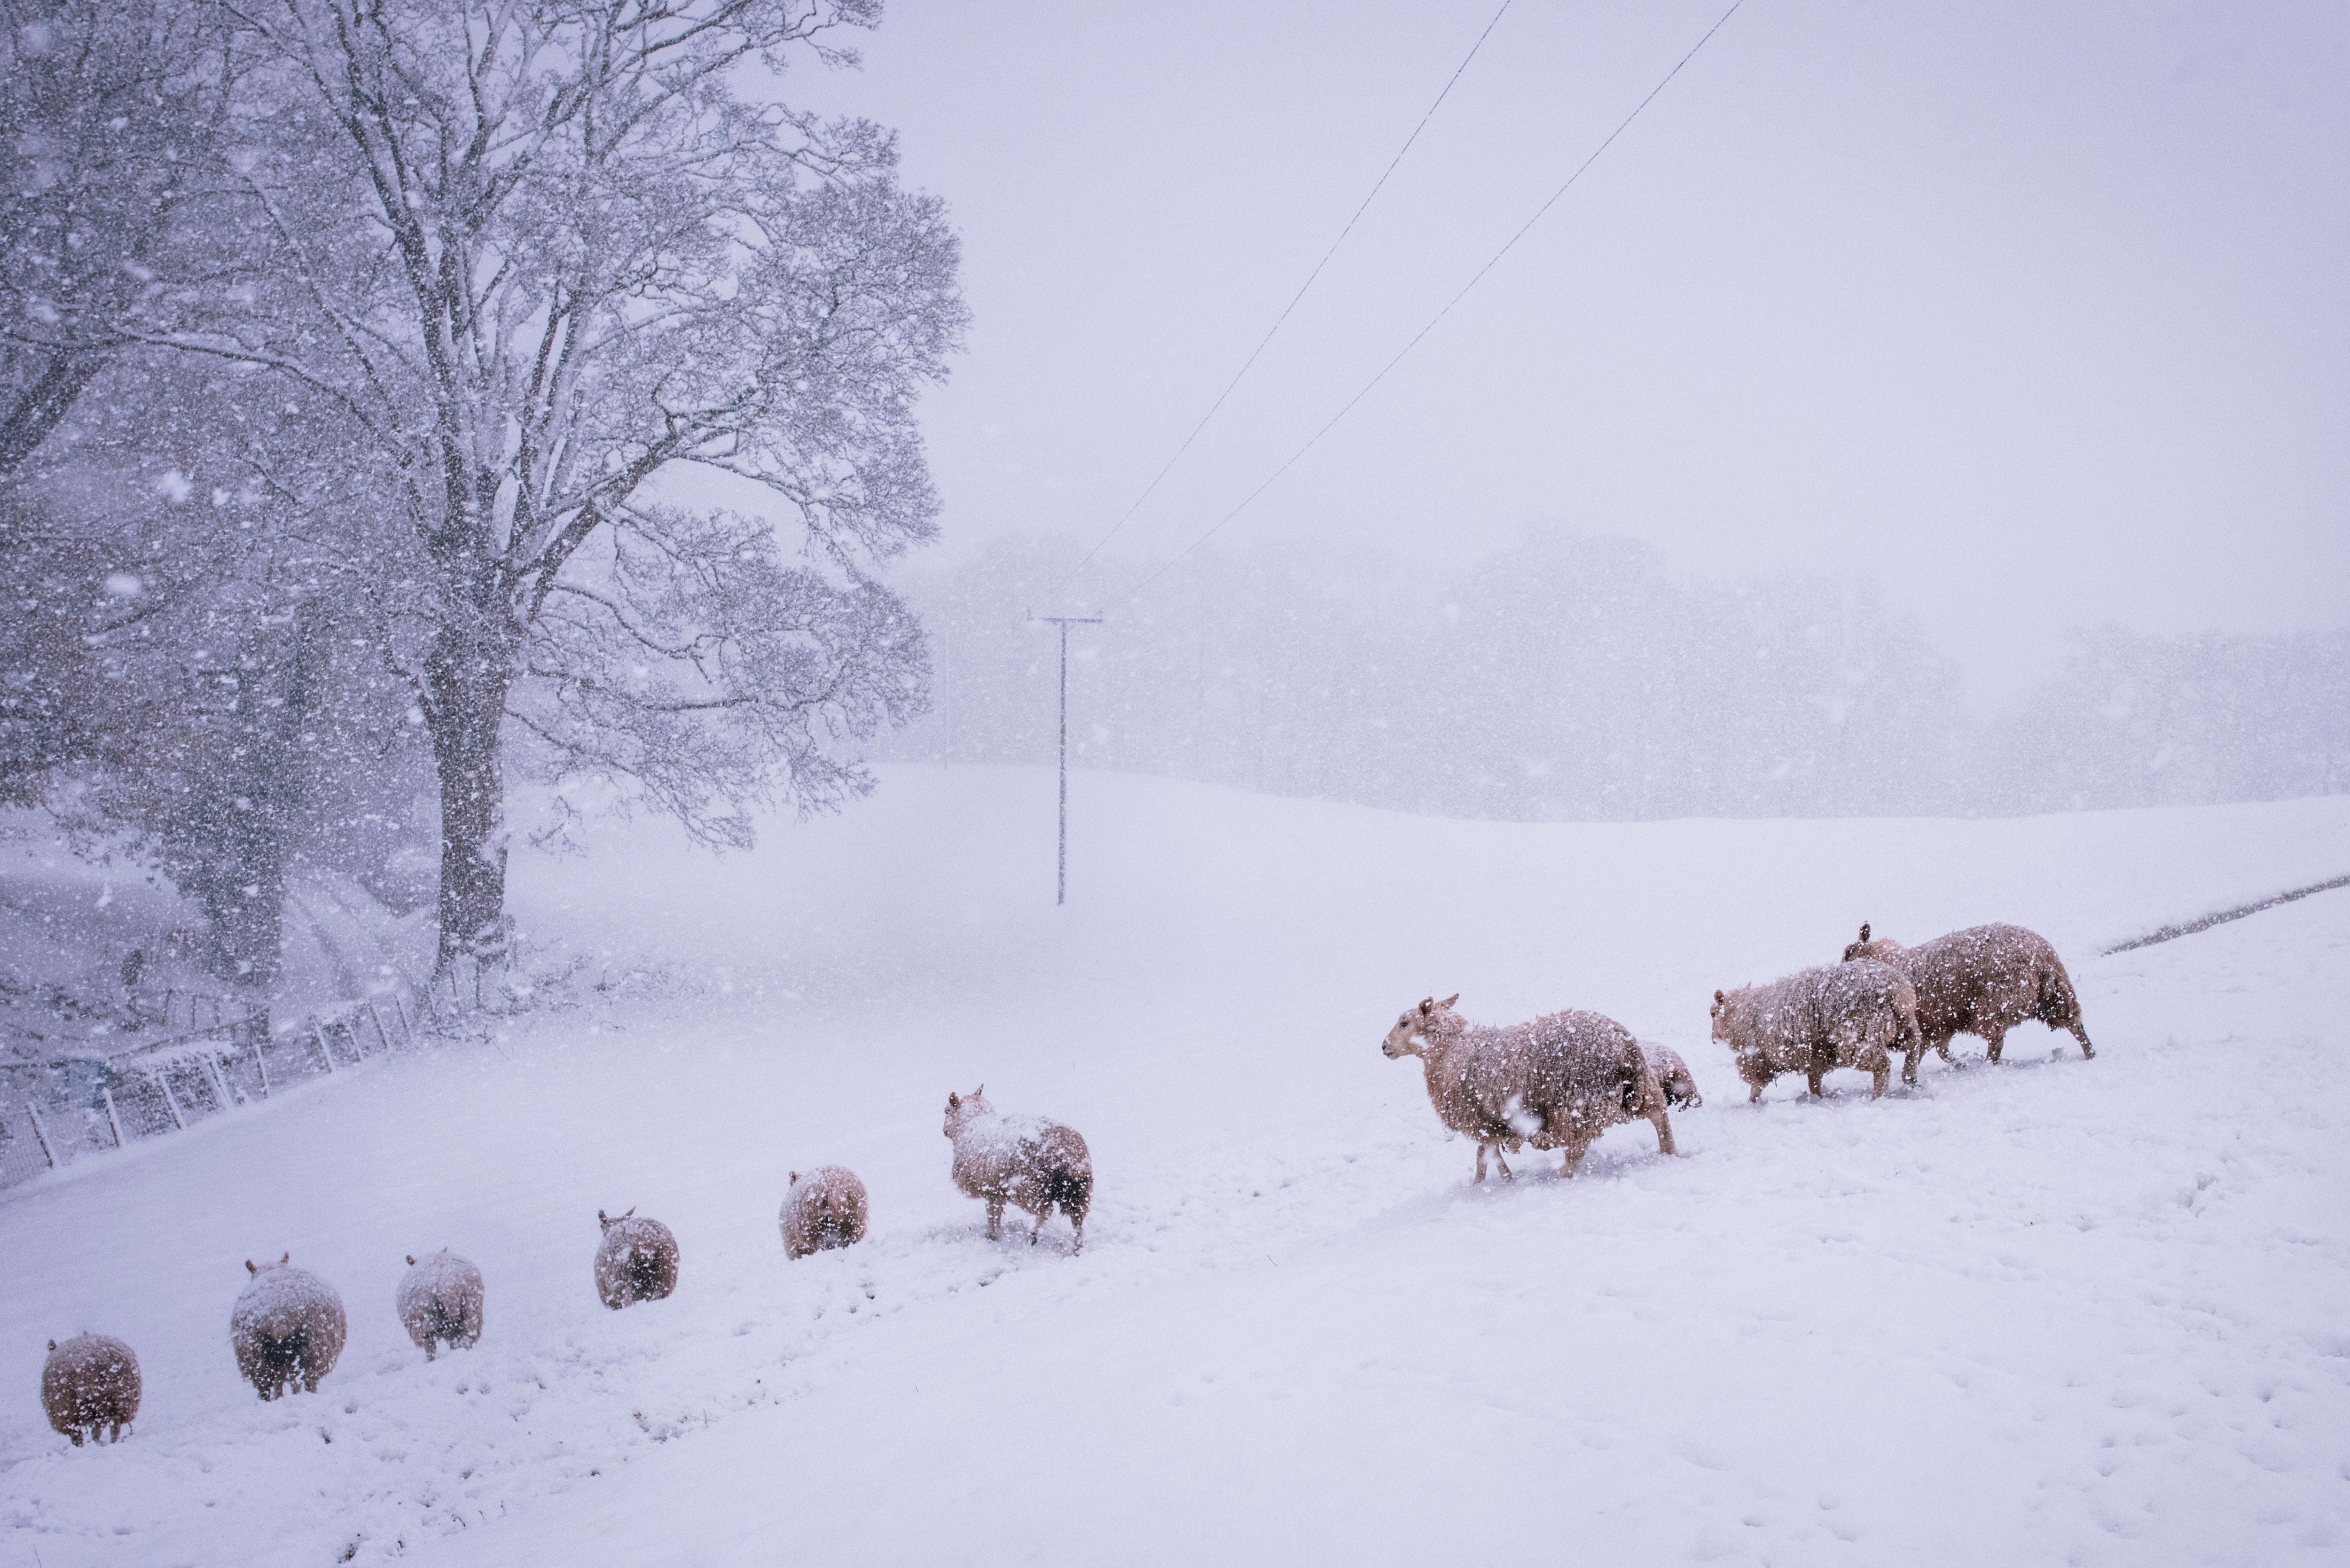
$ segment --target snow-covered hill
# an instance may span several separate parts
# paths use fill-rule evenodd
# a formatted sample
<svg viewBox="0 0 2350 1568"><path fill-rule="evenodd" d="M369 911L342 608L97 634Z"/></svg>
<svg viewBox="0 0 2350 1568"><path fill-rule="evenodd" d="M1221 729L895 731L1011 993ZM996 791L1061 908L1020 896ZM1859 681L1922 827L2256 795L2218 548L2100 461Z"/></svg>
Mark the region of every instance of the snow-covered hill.
<svg viewBox="0 0 2350 1568"><path fill-rule="evenodd" d="M2170 921L2350 870L2350 800L2033 819L1533 826L1436 821L1121 777L1076 782L1071 906L1052 908L1052 782L1035 771L901 769L841 819L775 826L758 853L717 862L641 824L572 860L517 859L517 906L540 963L577 966L569 998L466 1046L323 1084L2 1198L0 1524L24 1562L581 1563L1572 1560L1880 1563L2337 1561L2350 1534L2350 890L2109 959L2097 950ZM1854 1074L1820 1105L1784 1084L1752 1109L1706 1029L1711 990L1834 959L1860 919L1908 938L1994 917L2040 928L2071 961L2100 1058L2027 1024L2000 1066L1926 1067L1919 1089L1872 1104ZM1709 1102L1675 1121L1685 1158L1661 1160L1644 1125L1610 1132L1576 1179L1471 1189L1470 1147L1440 1135L1413 1065L1383 1060L1378 1038L1407 1002L1458 990L1475 1018L1596 1006L1691 1059ZM1087 1134L1100 1179L1087 1252L990 1241L945 1177L944 1094L984 1082L1000 1106L1055 1115ZM342 1290L351 1345L320 1394L264 1406L235 1380L225 1328L246 1259L287 1251ZM32 1398L44 1342L87 1327L126 1337L148 1379L136 1437L114 1449L68 1449ZM402 1255L450 1244L489 1281L484 1344L427 1366L392 1318ZM678 1231L683 1278L671 1300L613 1314L594 1298L595 1211L635 1206ZM872 1237L853 1251L786 1263L775 1224L787 1169L847 1163L872 1189Z"/></svg>

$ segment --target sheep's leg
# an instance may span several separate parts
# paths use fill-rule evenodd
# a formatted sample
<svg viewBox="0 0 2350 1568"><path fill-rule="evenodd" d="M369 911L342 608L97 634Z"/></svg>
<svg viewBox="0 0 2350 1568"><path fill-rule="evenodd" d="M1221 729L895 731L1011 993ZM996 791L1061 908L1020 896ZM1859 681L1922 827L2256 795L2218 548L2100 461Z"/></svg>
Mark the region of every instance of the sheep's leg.
<svg viewBox="0 0 2350 1568"><path fill-rule="evenodd" d="M1574 1177L1588 1147L1587 1141L1576 1140L1565 1143L1563 1147L1563 1161L1560 1174L1562 1179L1570 1179Z"/></svg>
<svg viewBox="0 0 2350 1568"><path fill-rule="evenodd" d="M1072 1248L1072 1255L1081 1252L1083 1242L1083 1216L1078 1214L1072 1214L1071 1217L1075 1236Z"/></svg>
<svg viewBox="0 0 2350 1568"><path fill-rule="evenodd" d="M2095 1059L2095 1051L2083 1025L2076 1020L2067 1026L2068 1030L2078 1041L2085 1059Z"/></svg>
<svg viewBox="0 0 2350 1568"><path fill-rule="evenodd" d="M986 1236L990 1241L998 1240L1000 1232L1000 1224L1004 1205L1003 1198L990 1198L987 1202L987 1220Z"/></svg>
<svg viewBox="0 0 2350 1568"><path fill-rule="evenodd" d="M1658 1132L1659 1155L1670 1157L1678 1154L1671 1131L1668 1113L1660 1098L1649 1117Z"/></svg>
<svg viewBox="0 0 2350 1568"><path fill-rule="evenodd" d="M1502 1146L1497 1142L1493 1147L1492 1157L1503 1179L1514 1181L1514 1175L1506 1163Z"/></svg>
<svg viewBox="0 0 2350 1568"><path fill-rule="evenodd" d="M1032 1230L1031 1243L1033 1247L1038 1241L1044 1224L1053 1211L1052 1205L1048 1200L1037 1213L1035 1224Z"/></svg>
<svg viewBox="0 0 2350 1568"><path fill-rule="evenodd" d="M1806 1070L1809 1092L1814 1097L1824 1097L1823 1079L1825 1068L1815 1060Z"/></svg>
<svg viewBox="0 0 2350 1568"><path fill-rule="evenodd" d="M1991 1064L2000 1063L2005 1030L1994 1025L1987 1028L1983 1034L1987 1046L1987 1059Z"/></svg>
<svg viewBox="0 0 2350 1568"><path fill-rule="evenodd" d="M1888 1056L1872 1069L1872 1099L1882 1096L1887 1091L1889 1082L1891 1071L1890 1060Z"/></svg>

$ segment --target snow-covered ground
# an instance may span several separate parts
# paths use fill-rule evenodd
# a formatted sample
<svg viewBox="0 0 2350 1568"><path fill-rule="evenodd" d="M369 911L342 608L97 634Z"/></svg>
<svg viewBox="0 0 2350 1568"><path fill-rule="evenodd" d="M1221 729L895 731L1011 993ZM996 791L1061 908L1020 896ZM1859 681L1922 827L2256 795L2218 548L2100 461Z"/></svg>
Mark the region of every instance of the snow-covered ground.
<svg viewBox="0 0 2350 1568"><path fill-rule="evenodd" d="M516 860L516 901L541 962L577 961L582 1001L515 1019L491 1042L383 1064L0 1196L0 1563L554 1563L1412 1562L2339 1563L2350 1539L2350 889L2110 959L2096 950L2165 923L2350 870L2350 800L2031 819L1535 826L1428 820L1125 777L1076 782L1071 906L1052 908L1052 782L1035 771L902 769L840 819L775 826L756 854L713 862L652 824L612 830L588 857ZM1860 919L1907 939L1997 917L2043 929L2071 961L2099 1059L2028 1024L1992 1069L1973 1040L1880 1103L1849 1073L1816 1105L1786 1082L1752 1109L1706 1026L1711 991L1835 958ZM1684 1158L1661 1159L1644 1124L1610 1132L1576 1178L1472 1189L1470 1147L1440 1133L1413 1064L1385 1061L1378 1042L1401 1005L1457 989L1473 1018L1589 1005L1689 1056L1709 1102L1675 1118ZM988 1241L946 1178L945 1093L983 1083L1001 1108L1054 1115L1087 1136L1100 1182L1086 1252ZM342 1290L351 1344L321 1393L265 1406L235 1380L225 1325L247 1259L287 1251ZM121 1334L142 1357L147 1404L130 1441L76 1450L47 1430L33 1396L45 1340L86 1328ZM427 1366L392 1316L403 1254L450 1244L488 1277L484 1343ZM684 1266L673 1298L614 1314L594 1297L595 1211L637 1207L678 1232ZM871 1238L852 1251L787 1263L775 1228L787 1169L851 1166L872 1190Z"/></svg>

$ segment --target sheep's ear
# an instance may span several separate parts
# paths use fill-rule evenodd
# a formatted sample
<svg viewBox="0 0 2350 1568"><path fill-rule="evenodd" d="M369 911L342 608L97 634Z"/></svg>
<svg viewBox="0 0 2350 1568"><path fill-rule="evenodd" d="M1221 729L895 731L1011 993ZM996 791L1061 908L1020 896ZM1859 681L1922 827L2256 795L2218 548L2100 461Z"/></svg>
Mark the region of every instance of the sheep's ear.
<svg viewBox="0 0 2350 1568"><path fill-rule="evenodd" d="M250 1274L257 1274L257 1266L249 1259L244 1262Z"/></svg>
<svg viewBox="0 0 2350 1568"><path fill-rule="evenodd" d="M1441 1009L1450 1009L1458 1002L1460 994L1456 992L1437 1005Z"/></svg>
<svg viewBox="0 0 2350 1568"><path fill-rule="evenodd" d="M799 1174L795 1170L788 1173L787 1178L787 1186L795 1185L799 1179Z"/></svg>
<svg viewBox="0 0 2350 1568"><path fill-rule="evenodd" d="M280 1262L281 1265L290 1262L290 1249L281 1254L281 1258Z"/></svg>
<svg viewBox="0 0 2350 1568"><path fill-rule="evenodd" d="M1424 998L1418 1007L1418 1011L1424 1015L1431 1014L1435 1006L1434 999L1430 996Z"/></svg>
<svg viewBox="0 0 2350 1568"><path fill-rule="evenodd" d="M598 1218L600 1226L608 1229L612 1222L605 1211L599 1210Z"/></svg>
<svg viewBox="0 0 2350 1568"><path fill-rule="evenodd" d="M54 1352L57 1349L57 1343L53 1337L47 1341L47 1347L49 1351Z"/></svg>
<svg viewBox="0 0 2350 1568"><path fill-rule="evenodd" d="M624 1213L619 1219L623 1220L632 1218L636 1212L636 1206L632 1205L631 1209Z"/></svg>
<svg viewBox="0 0 2350 1568"><path fill-rule="evenodd" d="M411 1266L414 1266L417 1261L414 1255L406 1255L406 1262Z"/></svg>
<svg viewBox="0 0 2350 1568"><path fill-rule="evenodd" d="M1871 940L1870 935L1871 928L1869 922L1863 922L1860 927L1858 940L1861 943L1866 943Z"/></svg>
<svg viewBox="0 0 2350 1568"><path fill-rule="evenodd" d="M957 1108L961 1103L961 1096L959 1093L951 1091L948 1102L948 1109Z"/></svg>
<svg viewBox="0 0 2350 1568"><path fill-rule="evenodd" d="M1723 990L1716 989L1713 999L1715 1003L1720 1004L1725 1001Z"/></svg>
<svg viewBox="0 0 2350 1568"><path fill-rule="evenodd" d="M983 1084L974 1090L971 1097L973 1102L981 1100L984 1095L984 1085Z"/></svg>

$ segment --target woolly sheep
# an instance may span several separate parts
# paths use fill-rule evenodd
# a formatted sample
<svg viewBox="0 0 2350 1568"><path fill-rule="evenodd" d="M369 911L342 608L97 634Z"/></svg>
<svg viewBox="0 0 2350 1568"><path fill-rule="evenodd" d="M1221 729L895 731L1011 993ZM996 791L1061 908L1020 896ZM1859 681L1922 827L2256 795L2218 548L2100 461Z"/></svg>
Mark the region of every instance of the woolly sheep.
<svg viewBox="0 0 2350 1568"><path fill-rule="evenodd" d="M395 1301L397 1314L412 1341L425 1351L429 1362L435 1357L437 1344L444 1341L452 1348L469 1347L477 1343L483 1332L484 1287L482 1274L474 1264L442 1249L421 1261L413 1255L407 1256L409 1269L398 1287Z"/></svg>
<svg viewBox="0 0 2350 1568"><path fill-rule="evenodd" d="M142 1383L136 1355L125 1343L112 1336L85 1333L60 1343L51 1339L41 1379L42 1403L52 1427L79 1447L87 1438L95 1444L104 1432L118 1442L136 1416L141 1401Z"/></svg>
<svg viewBox="0 0 2350 1568"><path fill-rule="evenodd" d="M1670 1047L1641 1041L1640 1047L1658 1080L1669 1107L1675 1109L1697 1108L1703 1103L1693 1076L1684 1059Z"/></svg>
<svg viewBox="0 0 2350 1568"><path fill-rule="evenodd" d="M1430 997L1403 1012L1381 1046L1390 1060L1411 1054L1422 1059L1430 1097L1442 1124L1478 1144L1474 1179L1482 1182L1489 1152L1505 1179L1513 1177L1501 1152L1526 1143L1538 1149L1563 1149L1562 1175L1573 1176L1588 1147L1610 1126L1643 1117L1656 1127L1660 1154L1675 1155L1664 1090L1637 1040L1622 1025L1597 1013L1568 1010L1508 1026L1471 1025L1455 1011L1458 994L1440 1002Z"/></svg>
<svg viewBox="0 0 2350 1568"><path fill-rule="evenodd" d="M1821 1096L1823 1075L1835 1068L1852 1067L1871 1074L1873 1098L1885 1093L1890 1074L1889 1050L1906 1053L1905 1081L1913 1083L1921 1047L1914 988L1898 971L1872 960L1808 969L1768 984L1715 992L1711 1011L1711 1037L1733 1049L1740 1075L1750 1085L1750 1104L1760 1099L1763 1089L1778 1074L1804 1073L1813 1095Z"/></svg>
<svg viewBox="0 0 2350 1568"><path fill-rule="evenodd" d="M1926 1045L1950 1062L1950 1040L1956 1033L1973 1033L1986 1042L1988 1061L2000 1062L2005 1033L2020 1022L2033 1021L2070 1033L2079 1042L2085 1060L2095 1055L2082 1022L2080 1003L2069 974L2050 943L2031 929L2002 922L1967 928L1911 948L1888 939L1871 940L1869 925L1862 924L1858 940L1845 948L1845 961L1872 959L1900 970L1916 988L1919 1028Z"/></svg>
<svg viewBox="0 0 2350 1568"><path fill-rule="evenodd" d="M290 1265L290 1251L274 1264L245 1263L251 1278L232 1310L232 1343L239 1370L265 1401L293 1391L296 1386L313 1393L337 1362L347 1340L347 1318L338 1293L313 1272Z"/></svg>
<svg viewBox="0 0 2350 1568"><path fill-rule="evenodd" d="M679 1247L671 1231L658 1220L636 1218L634 1208L618 1218L598 1213L603 1237L594 1259L594 1274L599 1297L607 1307L617 1311L639 1302L663 1299L676 1288L680 1263Z"/></svg>
<svg viewBox="0 0 2350 1568"><path fill-rule="evenodd" d="M1035 1217L1032 1246L1056 1204L1071 1221L1076 1235L1072 1251L1081 1251L1085 1220L1095 1183L1087 1143L1075 1130L1044 1117L997 1114L984 1098L984 1085L968 1096L949 1094L943 1132L952 1144L952 1179L961 1191L987 1204L987 1237L998 1237L1002 1214L1007 1202Z"/></svg>
<svg viewBox="0 0 2350 1568"><path fill-rule="evenodd" d="M867 1231L868 1191L854 1173L839 1166L824 1166L804 1176L792 1171L778 1220L787 1257L795 1260L819 1250L844 1248L862 1240Z"/></svg>

